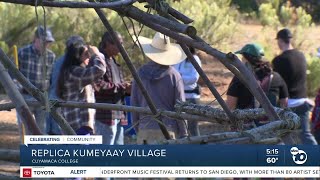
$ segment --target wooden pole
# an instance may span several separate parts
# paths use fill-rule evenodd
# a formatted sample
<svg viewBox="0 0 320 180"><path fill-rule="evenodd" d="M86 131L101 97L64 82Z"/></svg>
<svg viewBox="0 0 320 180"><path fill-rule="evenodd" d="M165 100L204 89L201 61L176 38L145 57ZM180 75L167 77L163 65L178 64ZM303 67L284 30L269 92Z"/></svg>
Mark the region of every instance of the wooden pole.
<svg viewBox="0 0 320 180"><path fill-rule="evenodd" d="M23 97L16 87L8 72L4 67L0 61L0 81L5 90L7 94L15 105L16 109L22 120L22 122L33 135L40 135L42 134L33 117ZM3 52L1 48L0 47L0 52ZM0 59L3 59L2 55L1 57L0 55Z"/></svg>
<svg viewBox="0 0 320 180"><path fill-rule="evenodd" d="M143 85L143 84L134 66L131 62L130 58L126 51L122 45L119 41L116 35L108 21L103 13L100 9L95 8L96 13L97 13L107 30L111 33L114 38L116 44L119 49L121 54L127 65L133 77L136 82L142 93L147 102L147 103L154 115L157 115L158 113L156 107L153 102L151 97ZM157 120L159 126L166 139L171 139L171 137L168 131L164 125L163 124L160 116ZM88 0L91 1L93 0Z"/></svg>
<svg viewBox="0 0 320 180"><path fill-rule="evenodd" d="M99 3L81 2L61 1L41 0L43 1L39 1L38 6L54 7L67 8L112 8L121 6L125 6L133 3L137 0L124 0L113 2L103 2ZM16 4L21 4L26 5L35 6L35 1L33 0L0 0L0 2L4 2Z"/></svg>

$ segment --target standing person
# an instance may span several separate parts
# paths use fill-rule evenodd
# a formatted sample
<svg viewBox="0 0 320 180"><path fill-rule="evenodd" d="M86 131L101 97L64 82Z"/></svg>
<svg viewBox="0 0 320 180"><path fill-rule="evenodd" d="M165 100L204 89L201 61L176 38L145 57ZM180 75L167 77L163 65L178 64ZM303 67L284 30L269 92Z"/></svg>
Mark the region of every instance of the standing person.
<svg viewBox="0 0 320 180"><path fill-rule="evenodd" d="M173 66L180 74L183 80L184 88L185 95L186 101L195 104L200 104L200 87L197 83L199 78L199 74L188 59L185 59L185 60ZM191 136L198 136L200 135L199 126L197 121L188 121L188 130ZM190 52L192 53L194 58L201 68L201 63L200 58L196 55L196 51L193 47L189 47Z"/></svg>
<svg viewBox="0 0 320 180"><path fill-rule="evenodd" d="M279 31L276 38L278 43L278 46L281 50L281 54L274 58L272 63L275 71L279 73L283 78L287 84L289 95L288 103L288 107L294 112L301 118L301 124L302 132L300 133L300 137L303 144L308 144L317 145L316 140L310 132L309 116L309 112L312 106L308 103L306 87L306 77L307 65L305 57L303 53L292 47L291 41L293 36L289 29L286 28Z"/></svg>
<svg viewBox="0 0 320 180"><path fill-rule="evenodd" d="M185 101L185 97L182 77L171 65L179 63L185 59L185 55L178 44L171 44L169 38L157 32L152 40L144 37L138 37L146 56L150 61L141 67L138 72L144 86L149 93L157 109L172 111L174 111L174 106L177 100ZM141 144L145 143L150 144L154 144L165 139L156 120L150 116L137 113L132 113L132 119L137 135L137 143ZM172 138L178 138L187 136L186 122L180 120L176 120L168 117L161 116L163 124L167 129ZM145 99L135 81L134 81L132 86L131 99L132 106L147 107L148 105Z"/></svg>
<svg viewBox="0 0 320 180"><path fill-rule="evenodd" d="M94 92L92 84L101 77L102 77L105 72L106 67L104 57L99 51L96 47L87 45L82 42L77 42L68 47L66 52L64 61L62 65L58 80L57 93L58 97L66 101L71 101L91 103L95 103ZM73 129L78 135L83 135L92 134L94 127L95 109L81 108L75 108L63 107L61 109L63 114L67 121Z"/></svg>
<svg viewBox="0 0 320 180"><path fill-rule="evenodd" d="M99 46L100 52L104 54L107 66L106 67L106 72L103 77L96 81L95 86L95 97L97 103L101 103L124 104L124 97L126 92L131 87L130 83L125 82L123 76L122 70L120 66L116 61L115 56L119 54L119 50L113 38L109 32L105 32L101 39ZM124 130L123 126L128 124L123 111L109 110L104 110L98 109L96 114L95 133L103 136L103 144L114 145L124 145ZM118 39L122 44L123 40L122 37L117 31L116 33Z"/></svg>
<svg viewBox="0 0 320 180"><path fill-rule="evenodd" d="M21 48L18 53L19 67L20 72L36 87L43 92L47 91L49 86L49 82L52 71L52 65L55 59L55 55L52 51L48 49L52 42L56 41L55 40L50 29L45 30L43 26L39 26L36 30L34 34L34 38L32 43ZM40 108L35 108L29 107L34 116L37 124L42 132L44 134L46 129L45 118L45 114L46 114L44 110ZM21 90L23 97L27 100L34 100L34 98L30 95L28 93L25 89ZM18 122L22 123L19 116L18 114ZM30 132L26 131L26 134L30 134ZM44 59L46 60L46 64L44 64ZM44 67L46 68L46 72L44 72Z"/></svg>
<svg viewBox="0 0 320 180"><path fill-rule="evenodd" d="M318 144L320 144L320 90L319 88L318 93L315 99L315 103L312 113L312 118L311 116L312 124L312 131L315 138Z"/></svg>
<svg viewBox="0 0 320 180"><path fill-rule="evenodd" d="M58 83L58 79L62 64L63 64L65 58L65 54L59 58L54 64L50 80L49 97L49 99L59 99L57 94L56 91ZM52 135L57 135L62 134L61 129L50 114L47 115L46 124L46 130L47 134ZM68 38L65 44L66 46L65 52L67 49L77 43L84 43L84 41L82 37L77 35L73 35Z"/></svg>
<svg viewBox="0 0 320 180"><path fill-rule="evenodd" d="M252 71L261 87L264 91L268 97L270 101L273 106L287 107L288 93L287 87L284 81L279 74L273 71L269 62L263 61L264 51L260 45L256 44L246 44L242 49L236 52L237 54L241 54L243 63ZM254 97L251 93L241 81L235 76L232 80L227 91L227 98L226 102L231 110L237 109L241 109L258 108L259 106L256 101Z"/></svg>

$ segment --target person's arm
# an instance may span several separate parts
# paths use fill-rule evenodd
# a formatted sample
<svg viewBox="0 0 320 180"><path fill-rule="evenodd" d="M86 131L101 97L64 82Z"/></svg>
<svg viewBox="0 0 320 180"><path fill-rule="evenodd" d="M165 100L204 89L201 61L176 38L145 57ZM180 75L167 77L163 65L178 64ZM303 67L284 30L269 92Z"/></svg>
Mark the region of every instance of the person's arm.
<svg viewBox="0 0 320 180"><path fill-rule="evenodd" d="M92 66L88 67L83 67L79 66L75 67L71 70L70 80L74 81L78 83L80 87L84 87L89 84L93 83L95 81L100 77L102 77L106 70L106 66L103 54L99 53L96 53L91 60L92 61Z"/></svg>
<svg viewBox="0 0 320 180"><path fill-rule="evenodd" d="M286 108L288 105L288 98L281 98L283 99L279 99L279 104L281 108Z"/></svg>
<svg viewBox="0 0 320 180"><path fill-rule="evenodd" d="M288 99L289 95L287 86L285 82L281 76L280 75L276 75L279 76L280 83L279 96L279 104L281 108L284 108L288 106Z"/></svg>
<svg viewBox="0 0 320 180"><path fill-rule="evenodd" d="M123 77L122 72L119 68L120 76L121 77L119 77L121 81L120 83L114 83L112 79L113 74L112 73L111 68L108 64L107 66L105 75L95 82L95 90L99 92L99 93L111 95L109 94L116 94L120 93L125 94L125 90L130 87L130 83L124 82L123 81Z"/></svg>
<svg viewBox="0 0 320 180"><path fill-rule="evenodd" d="M238 99L241 95L241 89L243 89L243 85L237 77L234 77L231 81L228 88L227 92L227 96L226 103L228 107L232 110L236 109L237 107Z"/></svg>
<svg viewBox="0 0 320 180"><path fill-rule="evenodd" d="M238 97L234 97L234 96L227 95L226 103L230 110L232 110L236 109L237 105Z"/></svg>

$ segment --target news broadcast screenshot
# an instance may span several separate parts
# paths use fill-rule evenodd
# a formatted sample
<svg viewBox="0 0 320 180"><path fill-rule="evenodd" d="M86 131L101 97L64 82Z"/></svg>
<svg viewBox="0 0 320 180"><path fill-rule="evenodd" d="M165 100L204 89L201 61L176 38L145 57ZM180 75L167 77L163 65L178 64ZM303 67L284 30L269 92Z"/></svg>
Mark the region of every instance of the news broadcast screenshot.
<svg viewBox="0 0 320 180"><path fill-rule="evenodd" d="M0 0L0 179L64 179L68 180L161 179L240 179L244 180L277 179L320 179L320 54L319 1L287 0L242 0L86 0Z"/></svg>

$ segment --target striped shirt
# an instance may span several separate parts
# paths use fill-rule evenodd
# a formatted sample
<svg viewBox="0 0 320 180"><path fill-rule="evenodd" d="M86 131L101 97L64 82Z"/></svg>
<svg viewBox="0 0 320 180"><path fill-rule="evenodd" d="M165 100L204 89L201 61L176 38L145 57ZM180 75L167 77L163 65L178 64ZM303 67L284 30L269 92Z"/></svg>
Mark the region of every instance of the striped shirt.
<svg viewBox="0 0 320 180"><path fill-rule="evenodd" d="M40 54L40 52L36 50L32 43L28 45L19 49L18 57L19 63L19 69L22 74L36 87L43 91L47 90L49 86L49 82L52 71L52 66L54 62L55 58L55 54L51 51L47 49L46 50L45 54L46 62L46 73L42 72L44 71L44 67L43 58ZM45 82L43 82L43 77L45 77ZM43 75L46 74L45 76Z"/></svg>
<svg viewBox="0 0 320 180"><path fill-rule="evenodd" d="M91 59L92 62L90 62L91 66L83 67L79 66L75 66L71 67L70 71L64 72L65 83L64 83L62 99L67 101L71 101L91 103L95 103L94 91L92 85L93 82L102 77L105 72L106 66L104 56L100 54ZM95 117L95 110L86 108L62 108L63 115L66 119L71 127L76 131L82 126L90 126L93 130L93 125Z"/></svg>

